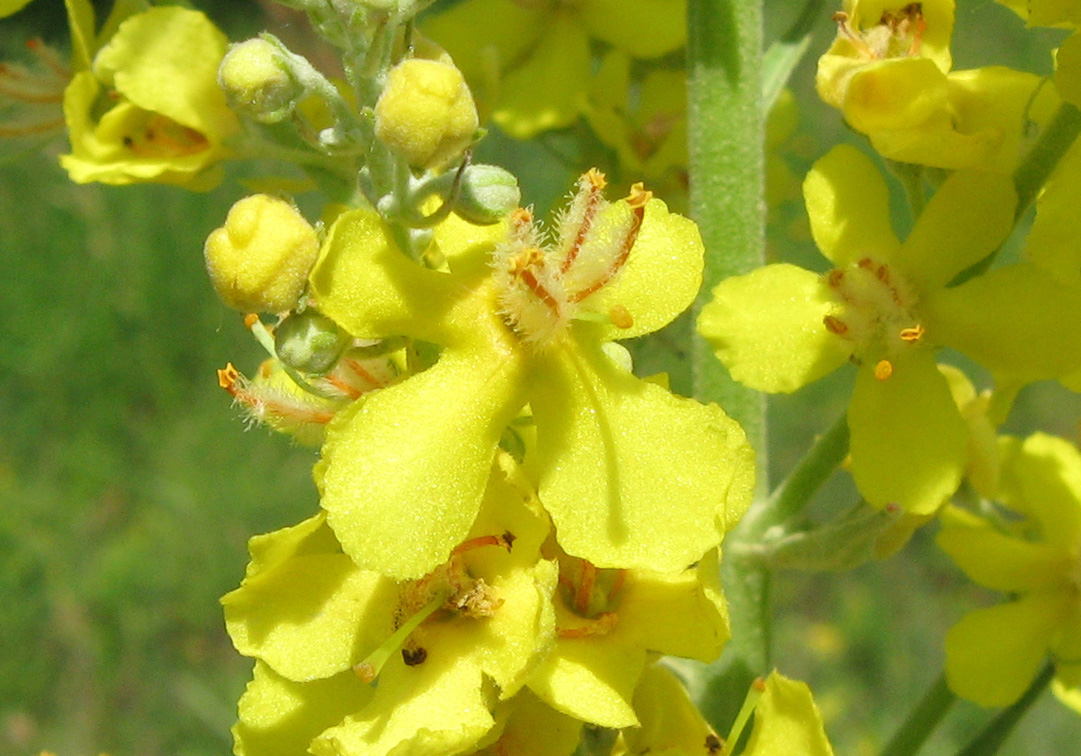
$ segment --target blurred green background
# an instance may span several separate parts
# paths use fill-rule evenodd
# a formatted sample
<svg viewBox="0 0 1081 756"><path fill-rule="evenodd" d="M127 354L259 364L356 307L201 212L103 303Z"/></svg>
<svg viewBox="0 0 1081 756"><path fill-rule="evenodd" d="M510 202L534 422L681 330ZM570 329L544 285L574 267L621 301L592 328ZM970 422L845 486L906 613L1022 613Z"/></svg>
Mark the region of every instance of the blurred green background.
<svg viewBox="0 0 1081 756"><path fill-rule="evenodd" d="M305 518L318 506L309 471L316 454L258 429L246 432L213 372L230 360L247 371L261 359L239 316L218 304L204 275L201 252L203 239L244 191L238 181L254 169L234 169L222 187L202 196L167 187L73 186L55 163L65 146L54 142L34 151L0 150L0 659L0 755L23 756L46 748L62 756L206 756L231 752L229 728L251 665L230 648L217 600L243 576L246 538ZM838 754L874 754L942 666L941 636L966 610L998 599L970 585L933 546L931 532L921 532L899 556L843 575L783 573L776 578L778 659L783 672L811 682ZM1017 18L990 0L960 0L955 46L957 68L1003 63L1046 74L1057 33L1026 31ZM777 480L843 406L851 376L842 373L792 396L771 399L771 473ZM571 135L555 135L542 146L513 143L493 134L482 158L509 166L521 176L527 200L542 210L556 203L581 168L557 157L574 154ZM825 13L811 53L792 81L801 113L799 130L781 149L795 176L838 140L857 141L813 94L813 60L835 34ZM1008 754L1076 754L1081 742L1081 718L1045 695L1003 751ZM1010 421L1011 431L1047 430L1077 440L1080 398L1049 383L1026 388ZM63 45L66 30L59 0L44 0L0 25L0 58L19 58L30 35ZM818 265L797 196L772 211L770 255ZM236 40L265 25L258 3L237 0L198 1ZM925 752L949 754L990 712L960 704ZM797 2L768 2L767 38L774 38L790 23ZM840 475L815 503L823 512L851 502L855 494ZM302 39L304 28L290 25L280 32ZM639 364L648 373L650 352L642 349Z"/></svg>

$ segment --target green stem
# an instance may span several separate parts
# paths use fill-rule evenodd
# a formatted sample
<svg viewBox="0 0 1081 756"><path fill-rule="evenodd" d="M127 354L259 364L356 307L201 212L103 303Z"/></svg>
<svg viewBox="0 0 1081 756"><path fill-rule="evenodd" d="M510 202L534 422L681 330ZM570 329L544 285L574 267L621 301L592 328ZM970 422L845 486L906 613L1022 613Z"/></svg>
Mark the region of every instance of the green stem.
<svg viewBox="0 0 1081 756"><path fill-rule="evenodd" d="M1048 662L1019 700L999 713L982 731L975 736L963 750L959 751L958 756L993 756L1009 736L1019 721L1048 685L1054 677L1054 665Z"/></svg>
<svg viewBox="0 0 1081 756"><path fill-rule="evenodd" d="M1015 214L1015 223L1024 215L1059 162L1081 133L1081 110L1069 103L1063 102L1050 122L1014 173L1013 177L1018 196L1018 202ZM1001 248L959 274L949 285L956 286L984 273L990 268Z"/></svg>
<svg viewBox="0 0 1081 756"><path fill-rule="evenodd" d="M808 502L844 460L848 453L849 432L846 414L842 413L830 428L816 440L815 444L771 495L765 506L756 511L754 519L747 535L759 536L770 528L800 513Z"/></svg>
<svg viewBox="0 0 1081 756"><path fill-rule="evenodd" d="M690 0L688 8L688 125L691 215L699 226L705 246L704 286L693 309L695 317L710 297L713 288L726 277L752 271L764 263L764 120L761 111L761 6L757 0ZM701 400L719 402L743 427L760 456L759 469L764 471L765 413L763 396L734 382L701 337L694 335L692 351L694 394Z"/></svg>
<svg viewBox="0 0 1081 756"><path fill-rule="evenodd" d="M944 671L938 677L884 748L881 756L911 756L918 752L956 700L956 696L949 690Z"/></svg>
<svg viewBox="0 0 1081 756"><path fill-rule="evenodd" d="M1063 102L1052 119L1019 167L1015 171L1013 176L1018 195L1016 217L1020 218L1027 210L1065 153L1073 144L1081 131L1081 110L1069 103Z"/></svg>
<svg viewBox="0 0 1081 756"><path fill-rule="evenodd" d="M764 116L762 109L762 0L688 0L688 116L689 200L691 217L698 223L705 247L704 283L690 314L695 321L714 288L724 278L754 270L764 264L765 234L764 172ZM723 665L710 668L711 710L707 714L716 722L732 723L743 699L741 694L755 677L769 670L768 571L732 569L728 559L722 569L730 611L732 636ZM761 394L735 383L705 341L694 332L691 336L691 370L694 395L701 400L717 402L742 425L758 455L759 490L767 489L765 402Z"/></svg>

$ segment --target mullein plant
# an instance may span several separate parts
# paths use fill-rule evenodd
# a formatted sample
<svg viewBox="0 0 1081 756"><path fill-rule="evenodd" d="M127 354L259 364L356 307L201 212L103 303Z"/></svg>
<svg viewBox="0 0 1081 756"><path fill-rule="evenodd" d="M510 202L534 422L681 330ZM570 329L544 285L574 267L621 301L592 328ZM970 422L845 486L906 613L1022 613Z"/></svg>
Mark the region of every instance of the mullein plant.
<svg viewBox="0 0 1081 756"><path fill-rule="evenodd" d="M764 135L765 111L792 113L781 87L805 46L793 44L821 4L811 0L780 48L760 51L758 2L649 0L633 13L609 0L464 0L447 8L421 0L287 0L341 56L342 80L329 78L270 33L233 44L198 10L120 1L100 25L87 0L68 0L71 56L33 45L42 72L0 68L0 94L17 106L61 106L71 149L59 159L74 181L211 188L229 161L266 157L291 166L233 206L203 248L211 283L268 354L248 376L229 363L217 378L246 419L321 449L313 472L321 507L297 524L250 539L251 561L240 586L221 599L233 644L256 664L233 731L237 755L359 756L489 754L832 754L809 689L765 664L771 615L759 578L780 567L839 570L897 551L916 528L942 515L938 543L976 583L1011 594L1010 602L970 613L946 636L946 676L888 747L893 756L916 752L955 695L1005 710L969 747L986 753L1049 680L1067 704L1081 697L1081 454L1071 441L1046 435L996 438L1020 386L1043 379L1081 386L1081 282L1076 198L1081 124L1075 35L1059 49L1054 82L1005 67L952 71L953 1L847 0L834 14L838 35L819 60L817 90L860 138L819 158L802 183L812 237L833 268L825 273L763 259L764 178ZM601 169L585 169L553 220L535 218L510 171L471 159L488 120L520 140L554 129L593 129L618 175L670 186L695 217L677 214L643 182L612 192ZM760 418L746 392L792 393L848 363L857 366L850 408L769 496ZM639 376L624 340L654 334L691 308L700 334L684 345L694 363L696 397L671 392L666 374ZM865 504L816 527L796 515L844 461ZM1081 15L1075 3L1007 3L1033 23L1074 27ZM712 126L707 104L726 101L758 125L757 142ZM948 346L987 370L994 388L978 392L963 371L936 362ZM723 212L702 197L727 164L741 187L726 198L739 212ZM900 178L910 212L908 234L891 211L891 187L876 155ZM998 255L1033 202L1036 217L1020 258ZM323 209L309 220L285 190L297 186L322 192ZM6 124L4 135L41 134L53 123L39 114ZM709 64L736 56L734 86L710 79ZM754 682L714 663L728 642ZM709 134L721 142L730 152L703 148Z"/></svg>

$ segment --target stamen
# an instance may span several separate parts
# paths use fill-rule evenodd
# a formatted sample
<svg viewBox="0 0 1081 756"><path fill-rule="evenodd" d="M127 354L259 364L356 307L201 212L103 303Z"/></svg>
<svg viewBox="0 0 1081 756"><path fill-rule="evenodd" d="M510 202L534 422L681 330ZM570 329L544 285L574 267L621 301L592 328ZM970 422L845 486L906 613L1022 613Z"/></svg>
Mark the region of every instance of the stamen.
<svg viewBox="0 0 1081 756"><path fill-rule="evenodd" d="M621 304L615 304L609 311L609 318L616 327L622 329L628 329L634 326L634 322L633 317L629 311Z"/></svg>
<svg viewBox="0 0 1081 756"><path fill-rule="evenodd" d="M510 551L513 541L517 538L511 533L507 531L500 535L490 535L480 536L463 542L457 546L452 550L451 555L454 556L479 548L487 546L500 546Z"/></svg>
<svg viewBox="0 0 1081 756"><path fill-rule="evenodd" d="M332 373L329 373L323 377L325 381L341 391L350 399L356 399L363 395L363 391L351 385L341 378L336 376Z"/></svg>
<svg viewBox="0 0 1081 756"><path fill-rule="evenodd" d="M644 218L645 206L652 197L652 193L644 189L640 182L631 187L627 202L632 211L632 218L631 225L624 238L619 253L601 277L592 284L584 289L573 294L570 298L571 303L578 303L597 291L611 281L625 264L639 233Z"/></svg>
<svg viewBox="0 0 1081 756"><path fill-rule="evenodd" d="M589 620L579 627L571 628L557 628L556 633L558 638L574 639L601 636L608 634L618 623L619 617L615 612L605 612Z"/></svg>
<svg viewBox="0 0 1081 756"><path fill-rule="evenodd" d="M584 616L588 616L593 595L593 590L597 575L596 567L586 560L582 560L581 565L581 578L575 593L575 608L578 614Z"/></svg>
<svg viewBox="0 0 1081 756"><path fill-rule="evenodd" d="M449 596L444 593L440 593L433 598L418 612L412 616L405 622L382 644L352 668L354 672L362 681L369 683L375 680L382 668L394 652L403 646L411 633L430 616L440 609ZM403 648L403 660L410 664L409 660L404 658ZM422 658L414 664L422 663ZM424 658L428 655L424 651Z"/></svg>
<svg viewBox="0 0 1081 756"><path fill-rule="evenodd" d="M61 103L63 99L63 92L53 92L22 88L5 81L0 77L0 94L24 102L34 104L48 104ZM8 72L5 70L0 70L0 76ZM14 77L6 77L9 79Z"/></svg>
<svg viewBox="0 0 1081 756"><path fill-rule="evenodd" d="M9 138L14 138L46 133L60 129L64 127L66 121L62 118L53 120L27 124L20 126L0 125L0 137Z"/></svg>
<svg viewBox="0 0 1081 756"><path fill-rule="evenodd" d="M824 325L829 332L839 336L843 336L849 331L847 324L835 316L828 315L823 318Z"/></svg>
<svg viewBox="0 0 1081 756"><path fill-rule="evenodd" d="M575 199L576 205L583 192L586 192L581 218L578 222L578 229L560 267L560 273L565 274L573 264L579 253L581 246L592 226L597 211L603 201L602 192L607 183L603 173L592 167L580 180L581 188L579 195Z"/></svg>
<svg viewBox="0 0 1081 756"><path fill-rule="evenodd" d="M920 323L915 326L901 329L900 336L901 340L910 343L918 342L926 332L926 330Z"/></svg>
<svg viewBox="0 0 1081 756"><path fill-rule="evenodd" d="M524 251L512 262L512 271L513 275L523 281L536 297L542 301L557 317L560 313L560 303L539 280L533 272L532 268L543 263L544 259L543 251L537 248L531 248Z"/></svg>
<svg viewBox="0 0 1081 756"><path fill-rule="evenodd" d="M888 360L881 360L876 365L874 369L874 377L880 381L885 381L892 375L893 369L892 363Z"/></svg>
<svg viewBox="0 0 1081 756"><path fill-rule="evenodd" d="M35 38L27 39L26 45L29 50L34 54L43 65L59 77L66 80L72 78L72 73L69 67L63 63L62 59L54 49L45 44L42 40Z"/></svg>
<svg viewBox="0 0 1081 756"><path fill-rule="evenodd" d="M832 19L838 26L839 33L847 39L856 49L858 53L871 60L877 59L878 55L851 27L848 13L841 11L833 13Z"/></svg>
<svg viewBox="0 0 1081 756"><path fill-rule="evenodd" d="M343 364L363 380L369 384L371 388L380 388L384 386L383 382L375 377L360 364L357 360L351 359L344 359Z"/></svg>

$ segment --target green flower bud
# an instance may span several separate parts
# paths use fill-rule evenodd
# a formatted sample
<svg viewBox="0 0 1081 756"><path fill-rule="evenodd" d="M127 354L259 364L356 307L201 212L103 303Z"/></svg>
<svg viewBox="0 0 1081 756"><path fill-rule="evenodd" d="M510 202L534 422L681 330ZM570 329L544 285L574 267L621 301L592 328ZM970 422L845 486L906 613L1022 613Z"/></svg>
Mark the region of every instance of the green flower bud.
<svg viewBox="0 0 1081 756"><path fill-rule="evenodd" d="M411 166L419 168L437 167L460 155L469 145L480 123L471 93L460 71L450 63L414 58L401 62L390 71L386 86L375 106L375 135L385 144L403 156Z"/></svg>
<svg viewBox="0 0 1081 756"><path fill-rule="evenodd" d="M498 222L520 205L521 193L515 176L504 169L496 166L481 164L467 166L463 174L462 179L454 209L459 216L471 223L478 225L488 225Z"/></svg>
<svg viewBox="0 0 1081 756"><path fill-rule="evenodd" d="M204 251L208 271L217 293L228 306L243 312L280 312L292 309L304 290L308 274L318 255L319 244L315 230L289 202L262 194L245 198L232 205L224 226L213 231L208 237Z"/></svg>
<svg viewBox="0 0 1081 756"><path fill-rule="evenodd" d="M309 308L303 312L290 314L275 330L275 348L278 358L288 366L310 374L323 375L334 367L352 340L351 336L343 330L331 319Z"/></svg>
<svg viewBox="0 0 1081 756"><path fill-rule="evenodd" d="M219 68L218 80L232 108L262 123L278 123L289 116L304 93L304 87L294 76L282 51L274 42L261 38L254 38L230 47Z"/></svg>

